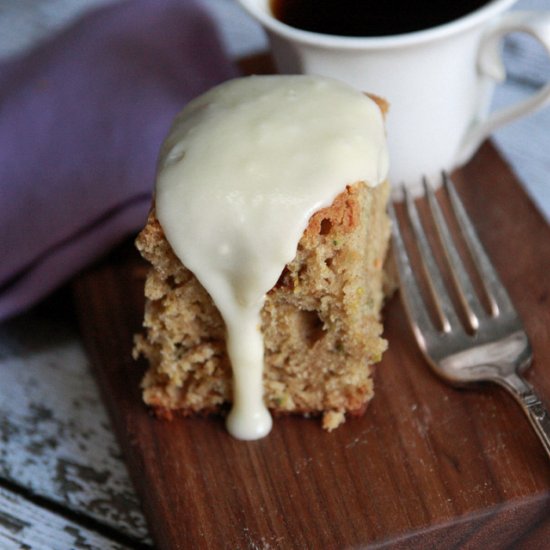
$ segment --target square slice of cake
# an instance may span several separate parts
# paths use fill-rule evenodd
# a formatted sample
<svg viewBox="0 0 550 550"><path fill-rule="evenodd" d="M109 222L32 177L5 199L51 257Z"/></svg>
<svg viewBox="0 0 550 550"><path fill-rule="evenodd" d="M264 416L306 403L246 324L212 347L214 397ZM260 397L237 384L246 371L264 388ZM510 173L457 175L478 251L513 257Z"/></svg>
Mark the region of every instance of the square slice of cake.
<svg viewBox="0 0 550 550"><path fill-rule="evenodd" d="M224 411L227 405L246 399L248 379L259 380L261 404L272 413L296 413L323 416L323 426L330 431L344 421L345 413L362 414L373 395L372 368L386 348L380 318L383 296L384 262L389 240L389 222L386 212L388 191L382 109L384 105L330 80L311 77L258 77L236 80L215 89L217 95L200 99L177 119L161 153L156 199L148 220L135 244L151 266L145 285L146 305L143 334L136 336L135 354L146 356L150 366L143 380L143 399L162 417ZM206 128L208 137L217 127L232 164L236 159L244 165L230 170L222 161L213 174L230 179L215 185L187 194L184 199L169 191L171 185L185 186L190 178L198 178L197 187L208 186L213 175L188 166L183 174L177 167L184 163L216 162L218 142L197 138L196 123L202 116L211 116L213 127ZM251 140L252 152L230 147L231 128L245 118L242 140ZM261 365L259 376L248 353L260 342ZM259 433L229 428L238 437L249 440L266 434ZM359 155L357 175L365 177L348 180L354 173L348 169ZM238 414L254 416L259 408L241 408ZM275 151L265 166L255 162L270 151ZM296 109L296 98L303 103L306 95L310 105ZM330 180L341 171L345 172L331 188ZM282 140L271 141L278 130L284 134ZM206 194L205 202L196 201L196 193ZM321 188L332 190L310 199ZM303 169L312 163L321 166L311 171ZM250 175L252 183L246 186L241 181ZM227 113L231 120L224 126L223 118ZM294 120L299 128L287 128ZM265 177L275 171L274 180Z"/></svg>

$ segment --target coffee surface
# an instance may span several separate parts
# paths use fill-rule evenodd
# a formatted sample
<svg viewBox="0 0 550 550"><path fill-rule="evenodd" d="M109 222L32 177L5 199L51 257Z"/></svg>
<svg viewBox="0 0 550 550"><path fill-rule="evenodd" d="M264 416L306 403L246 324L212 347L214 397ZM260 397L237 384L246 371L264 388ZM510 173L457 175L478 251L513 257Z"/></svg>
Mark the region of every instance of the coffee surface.
<svg viewBox="0 0 550 550"><path fill-rule="evenodd" d="M401 0L270 0L271 11L277 19L293 27L319 33L344 36L383 36L407 33L430 28L452 21L472 12L489 2L485 0L427 0L414 2Z"/></svg>

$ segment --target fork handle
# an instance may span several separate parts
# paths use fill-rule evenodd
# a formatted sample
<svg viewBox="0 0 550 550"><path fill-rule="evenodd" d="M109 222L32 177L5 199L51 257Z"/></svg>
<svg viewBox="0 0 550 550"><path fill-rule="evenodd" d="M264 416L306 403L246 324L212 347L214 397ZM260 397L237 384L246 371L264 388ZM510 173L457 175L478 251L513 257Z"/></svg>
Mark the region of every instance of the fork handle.
<svg viewBox="0 0 550 550"><path fill-rule="evenodd" d="M518 374L512 374L503 378L498 381L503 387L509 391L522 407L539 438L547 454L550 458L550 415L531 385Z"/></svg>

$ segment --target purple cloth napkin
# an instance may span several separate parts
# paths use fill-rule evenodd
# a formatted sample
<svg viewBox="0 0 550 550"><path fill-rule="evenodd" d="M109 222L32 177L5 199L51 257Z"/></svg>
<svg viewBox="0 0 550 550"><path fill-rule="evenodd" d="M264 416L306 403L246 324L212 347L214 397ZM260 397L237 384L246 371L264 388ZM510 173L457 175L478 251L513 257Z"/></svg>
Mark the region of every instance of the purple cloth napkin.
<svg viewBox="0 0 550 550"><path fill-rule="evenodd" d="M236 74L222 50L211 18L198 3L188 0L132 0L108 6L85 16L70 28L25 56L0 65L0 320L26 309L112 247L143 226L150 203L158 150L174 116L190 99L214 85Z"/></svg>

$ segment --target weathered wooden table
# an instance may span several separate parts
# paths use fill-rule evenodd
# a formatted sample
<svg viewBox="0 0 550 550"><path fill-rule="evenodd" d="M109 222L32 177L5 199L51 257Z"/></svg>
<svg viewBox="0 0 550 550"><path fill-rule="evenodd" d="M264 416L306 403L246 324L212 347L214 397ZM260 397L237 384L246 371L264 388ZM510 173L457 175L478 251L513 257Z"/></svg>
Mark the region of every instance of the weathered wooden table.
<svg viewBox="0 0 550 550"><path fill-rule="evenodd" d="M78 330L71 287L66 287L31 311L0 326L0 548L145 548L153 546L147 526L89 364ZM533 184L532 190L550 217L550 113L549 109L499 133L497 142L517 171ZM498 97L498 103L521 96L548 79L550 66L542 53L520 37L508 42L507 51L511 78ZM208 0L220 18L225 17L226 41L248 36L249 22L240 25L242 15L229 6L228 0ZM536 540L545 524L544 505L548 506L548 497L543 493L531 503L539 522L530 524L533 540L526 532L524 541ZM538 359L536 377L546 380L550 375L546 357ZM493 440L490 451L496 460L514 462L516 458L501 455ZM272 541L250 540L249 548L278 546ZM478 398L486 405L497 397L476 395L468 398L471 407ZM540 472L525 483L538 487L545 475ZM522 2L524 6L548 7L548 1ZM231 46L234 53L245 54L241 46ZM490 529L484 538L485 546L490 547ZM468 539L471 548L476 546L476 539ZM483 494L484 488L481 480L478 491Z"/></svg>

